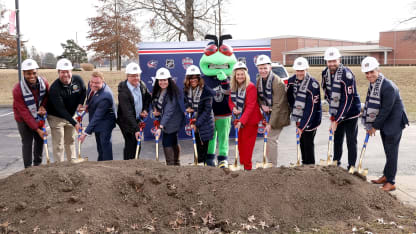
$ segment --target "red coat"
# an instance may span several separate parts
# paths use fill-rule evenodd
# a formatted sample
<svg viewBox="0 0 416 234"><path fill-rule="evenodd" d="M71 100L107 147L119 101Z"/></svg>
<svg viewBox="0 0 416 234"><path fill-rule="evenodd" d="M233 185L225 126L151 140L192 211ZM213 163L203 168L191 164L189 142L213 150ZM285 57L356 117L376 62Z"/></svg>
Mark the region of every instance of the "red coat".
<svg viewBox="0 0 416 234"><path fill-rule="evenodd" d="M13 105L14 117L17 122L24 122L34 131L39 128L35 118L33 117L25 103L23 97L20 85L20 83L17 83L14 87L12 92L13 94ZM49 87L48 83L46 79L42 78L45 83L46 92L41 104L41 106L46 107L48 92ZM35 102L37 102L39 90L35 90L31 89L33 95L35 99Z"/></svg>
<svg viewBox="0 0 416 234"><path fill-rule="evenodd" d="M257 99L257 90L254 84L250 82L246 89L246 93L244 109L243 113L240 119L240 122L244 125L257 125L258 123L263 117L260 111L260 108ZM234 107L235 106L231 99L231 95L229 98L229 106L232 111Z"/></svg>

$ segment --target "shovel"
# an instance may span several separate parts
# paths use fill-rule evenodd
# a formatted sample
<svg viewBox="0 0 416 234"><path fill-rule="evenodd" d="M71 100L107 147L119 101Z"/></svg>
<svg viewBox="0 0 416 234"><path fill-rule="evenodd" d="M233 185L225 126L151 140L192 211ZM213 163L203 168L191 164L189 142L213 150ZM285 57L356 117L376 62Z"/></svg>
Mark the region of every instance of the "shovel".
<svg viewBox="0 0 416 234"><path fill-rule="evenodd" d="M365 139L360 156L360 158L358 168L358 173L364 176L367 176L368 172L368 169L362 169L362 163L365 153L369 138L369 134L367 132ZM355 169L354 166L351 166L349 170L349 173L354 174Z"/></svg>
<svg viewBox="0 0 416 234"><path fill-rule="evenodd" d="M135 156L135 160L139 159L138 158L138 154L140 150L141 144L141 137L142 139L143 130L145 127L145 120L142 120L140 117L139 130L139 135L136 148Z"/></svg>
<svg viewBox="0 0 416 234"><path fill-rule="evenodd" d="M241 169L238 163L238 158L239 154L238 147L238 130L239 129L235 128L235 159L234 164L229 166L229 169L232 171L236 171ZM235 121L239 121L239 118L237 117L235 117Z"/></svg>
<svg viewBox="0 0 416 234"><path fill-rule="evenodd" d="M331 128L329 131L330 132L329 136L328 145L328 149L327 158L326 160L322 159L320 159L320 165L323 166L327 166L332 165L337 166L337 162L336 160L334 161L331 160L332 156L333 144L333 132Z"/></svg>
<svg viewBox="0 0 416 234"><path fill-rule="evenodd" d="M77 121L80 125L80 129L78 131L78 157L76 159L70 160L74 163L78 163L86 161L88 161L88 157L83 158L82 156L81 158L81 143L80 138L83 130L82 123L83 116L85 115L85 111L79 112L78 110L77 113Z"/></svg>
<svg viewBox="0 0 416 234"><path fill-rule="evenodd" d="M46 162L49 166L50 163L50 160L48 148L47 141L47 137L45 134L43 138L44 143L44 147L46 158ZM43 116L39 117L41 121L43 121L42 127L41 128L44 133L46 133L46 123L45 125L46 118L46 114Z"/></svg>
<svg viewBox="0 0 416 234"><path fill-rule="evenodd" d="M151 130L151 131L155 137L155 142L156 148L155 146L156 156L156 161L159 161L159 153L158 149L159 137L160 137L159 135L155 135L157 130L158 130L160 125L160 121L159 121L158 117L155 117L155 120L153 122L154 127Z"/></svg>
<svg viewBox="0 0 416 234"><path fill-rule="evenodd" d="M261 163L256 162L256 169L261 168L269 168L273 167L273 164L268 162L267 161L266 155L267 151L267 146L268 132L266 131L264 131L264 138L263 155L263 162ZM266 113L265 115L266 123L263 125L266 125L269 121L268 115Z"/></svg>
<svg viewBox="0 0 416 234"><path fill-rule="evenodd" d="M290 166L292 167L301 166L300 160L301 160L300 143L300 138L299 133L297 129L297 127L296 128L296 136L297 152L297 160L296 164L291 163ZM297 122L296 126L300 126L299 125L299 122Z"/></svg>

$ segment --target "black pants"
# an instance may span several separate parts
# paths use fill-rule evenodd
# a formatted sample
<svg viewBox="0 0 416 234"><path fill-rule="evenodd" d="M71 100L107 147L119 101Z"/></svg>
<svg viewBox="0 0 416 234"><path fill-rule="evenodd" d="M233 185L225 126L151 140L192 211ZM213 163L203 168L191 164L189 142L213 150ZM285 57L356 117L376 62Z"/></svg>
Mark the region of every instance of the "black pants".
<svg viewBox="0 0 416 234"><path fill-rule="evenodd" d="M380 133L384 149L386 156L386 163L383 171L384 177L385 175L388 183L394 184L395 182L395 178L397 170L398 156L398 154L399 146L402 134L402 131L395 135L387 135L382 131L380 131Z"/></svg>
<svg viewBox="0 0 416 234"><path fill-rule="evenodd" d="M346 120L339 123L336 130L334 134L334 156L333 160L337 160L338 166L342 163L340 162L341 158L343 149L344 134L348 138L346 139L348 152L348 168L351 166L355 166L356 161L357 157L357 143L358 127L357 122L358 124L358 117L353 119Z"/></svg>
<svg viewBox="0 0 416 234"><path fill-rule="evenodd" d="M126 160L135 159L136 148L137 146L137 141L134 133L129 132L122 130L121 131L125 142L123 152L123 159ZM139 157L141 149L141 146L138 153L138 157Z"/></svg>
<svg viewBox="0 0 416 234"><path fill-rule="evenodd" d="M302 164L315 164L314 144L314 140L316 133L316 129L312 131L303 131L300 140L300 146L302 157Z"/></svg>
<svg viewBox="0 0 416 234"><path fill-rule="evenodd" d="M21 137L22 145L22 150L24 166L26 168L32 166L32 144L34 141L33 154L33 165L36 166L40 165L42 163L43 141L43 140L36 131L33 131L26 123L22 122L17 122L18 131L19 131Z"/></svg>
<svg viewBox="0 0 416 234"><path fill-rule="evenodd" d="M168 133L163 132L162 137L162 143L163 147L172 147L178 145L178 132Z"/></svg>
<svg viewBox="0 0 416 234"><path fill-rule="evenodd" d="M208 145L209 141L202 141L202 139L200 137L199 132L195 132L195 138L197 147L198 159L198 163L205 163L205 162L207 158Z"/></svg>

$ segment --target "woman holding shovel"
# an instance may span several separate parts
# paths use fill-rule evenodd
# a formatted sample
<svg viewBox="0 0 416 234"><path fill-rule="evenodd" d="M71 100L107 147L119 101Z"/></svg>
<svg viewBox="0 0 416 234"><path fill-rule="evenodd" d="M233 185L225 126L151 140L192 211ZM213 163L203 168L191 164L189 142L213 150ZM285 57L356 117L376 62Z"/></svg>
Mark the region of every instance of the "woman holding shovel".
<svg viewBox="0 0 416 234"><path fill-rule="evenodd" d="M314 78L310 76L307 70L309 67L308 62L304 57L300 57L294 60L293 68L296 72L296 74L289 78L287 88L287 96L290 107L292 111L292 115L291 119L296 122L297 134L299 134L300 140L300 146L302 158L302 164L315 164L314 144L314 140L317 128L321 122L322 113L321 109L320 88L319 84Z"/></svg>
<svg viewBox="0 0 416 234"><path fill-rule="evenodd" d="M246 66L244 62L239 62L234 65L231 81L231 94L229 100L229 106L233 113L236 117L236 121L234 121L234 127L238 129L238 138L239 140L238 149L240 153L240 164L244 165L245 170L252 170L252 155L256 139L258 127L258 124L262 117L257 99L257 90L254 84L250 82L250 77Z"/></svg>
<svg viewBox="0 0 416 234"><path fill-rule="evenodd" d="M190 127L194 130L195 134L197 149L198 163L204 163L209 166L215 166L213 159L207 159L208 143L213 138L214 132L214 116L212 108L213 96L213 91L208 87L204 85L204 81L201 77L200 69L196 65L192 65L187 68L184 83L184 102L187 114L194 117L190 119Z"/></svg>
<svg viewBox="0 0 416 234"><path fill-rule="evenodd" d="M159 68L156 73L156 79L152 93L152 97L153 115L156 117L160 117L160 125L156 131L154 136L160 137L163 131L163 136L162 143L167 165L174 165L179 166L180 164L179 158L180 152L180 147L178 141L178 132L184 125L184 115L179 103L179 97L180 95L179 90L175 83L172 79L169 70L165 68Z"/></svg>

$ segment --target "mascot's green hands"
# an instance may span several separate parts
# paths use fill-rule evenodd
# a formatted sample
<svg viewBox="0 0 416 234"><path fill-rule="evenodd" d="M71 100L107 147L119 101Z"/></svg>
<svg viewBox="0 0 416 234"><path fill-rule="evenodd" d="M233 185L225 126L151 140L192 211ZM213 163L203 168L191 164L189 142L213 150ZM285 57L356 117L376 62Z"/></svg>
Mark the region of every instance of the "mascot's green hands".
<svg viewBox="0 0 416 234"><path fill-rule="evenodd" d="M219 71L217 74L217 79L219 80L223 80L227 79L227 76L224 71Z"/></svg>

